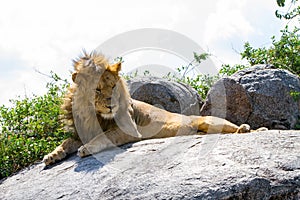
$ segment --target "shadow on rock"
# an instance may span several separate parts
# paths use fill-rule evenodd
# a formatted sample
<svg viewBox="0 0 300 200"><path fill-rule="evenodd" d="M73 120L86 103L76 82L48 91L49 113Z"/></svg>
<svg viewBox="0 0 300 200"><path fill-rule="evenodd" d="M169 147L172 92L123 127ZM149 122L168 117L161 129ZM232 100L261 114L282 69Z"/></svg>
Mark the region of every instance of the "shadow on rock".
<svg viewBox="0 0 300 200"><path fill-rule="evenodd" d="M120 147L116 147L108 149L99 153L83 158L79 158L77 155L75 159L77 165L74 170L76 172L80 172L84 171L87 172L96 171L103 167L107 164L113 161L115 157L119 154L123 153L129 148L133 145L131 144L127 144Z"/></svg>

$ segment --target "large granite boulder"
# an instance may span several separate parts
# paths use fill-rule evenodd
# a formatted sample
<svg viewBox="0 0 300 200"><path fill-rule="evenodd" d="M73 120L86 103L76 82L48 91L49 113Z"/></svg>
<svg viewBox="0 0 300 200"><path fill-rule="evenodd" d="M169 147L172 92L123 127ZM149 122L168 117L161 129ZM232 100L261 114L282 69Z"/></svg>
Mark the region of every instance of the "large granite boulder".
<svg viewBox="0 0 300 200"><path fill-rule="evenodd" d="M149 199L221 199L225 200L234 199L260 199L264 200L271 199L300 199L300 131L267 131L247 134L217 134L198 136L185 136L161 139L147 140L102 152L93 156L81 159L74 155L63 161L45 170L43 164L37 164L16 174L0 182L0 200L63 199Z"/></svg>
<svg viewBox="0 0 300 200"><path fill-rule="evenodd" d="M209 92L208 97L200 112L201 115L211 115L225 118L234 123L238 124L247 123L253 128L258 128L263 126L272 129L292 129L299 122L300 112L299 108L300 104L299 98L294 98L291 93L296 92L300 92L300 82L299 77L286 70L276 69L272 69L272 67L267 65L258 65L253 67L242 70L229 77L220 79L212 88Z"/></svg>
<svg viewBox="0 0 300 200"><path fill-rule="evenodd" d="M179 113L187 115L199 115L199 112L202 105L203 104L201 98L197 92L197 91L188 85L181 83L176 82L161 78L151 77L139 77L132 79L127 82L130 90L131 97L134 99L139 100L164 109L171 112L175 113Z"/></svg>

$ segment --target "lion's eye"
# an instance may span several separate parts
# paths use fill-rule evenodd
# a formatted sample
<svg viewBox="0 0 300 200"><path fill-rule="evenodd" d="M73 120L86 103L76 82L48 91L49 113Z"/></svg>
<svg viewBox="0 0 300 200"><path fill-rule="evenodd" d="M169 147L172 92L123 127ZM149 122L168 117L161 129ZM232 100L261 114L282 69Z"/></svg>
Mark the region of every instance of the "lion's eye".
<svg viewBox="0 0 300 200"><path fill-rule="evenodd" d="M96 92L101 93L101 89L98 88L97 87Z"/></svg>
<svg viewBox="0 0 300 200"><path fill-rule="evenodd" d="M114 89L116 85L115 85L111 88Z"/></svg>

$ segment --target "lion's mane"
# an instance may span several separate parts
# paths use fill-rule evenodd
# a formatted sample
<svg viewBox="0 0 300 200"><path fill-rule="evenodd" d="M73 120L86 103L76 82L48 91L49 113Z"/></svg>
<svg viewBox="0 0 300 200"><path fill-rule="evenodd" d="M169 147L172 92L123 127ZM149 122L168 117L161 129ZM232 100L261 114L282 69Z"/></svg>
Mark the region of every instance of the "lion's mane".
<svg viewBox="0 0 300 200"><path fill-rule="evenodd" d="M108 60L101 54L95 53L88 54L84 52L83 56L73 61L74 71L72 75L73 83L69 88L63 100L62 109L65 112L62 118L64 122L66 131L72 132L75 138L80 138L83 143L90 141L93 138L101 132L117 127L124 127L125 132L132 132L133 130L137 131L135 123L134 125L128 129L128 122L130 125L131 121L127 121L132 118L133 112L131 105L131 100L127 85L123 78L119 77L117 85L117 89L120 94L118 115L111 119L107 119L103 117L95 112L95 91L100 77L109 66ZM92 65L96 68L98 73L89 73L90 68L83 68L87 65ZM86 62L93 62L87 64ZM116 124L116 117L118 122Z"/></svg>

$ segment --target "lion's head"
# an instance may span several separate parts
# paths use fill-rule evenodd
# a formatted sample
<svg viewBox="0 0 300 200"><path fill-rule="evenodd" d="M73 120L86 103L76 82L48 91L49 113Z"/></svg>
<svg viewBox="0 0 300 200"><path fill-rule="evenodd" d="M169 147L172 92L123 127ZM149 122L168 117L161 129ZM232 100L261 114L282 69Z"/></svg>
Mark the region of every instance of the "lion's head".
<svg viewBox="0 0 300 200"><path fill-rule="evenodd" d="M141 136L137 130L137 126L133 120L133 110L131 106L131 98L125 82L119 74L121 67L121 63L111 64L107 61L103 55L95 53L90 54L86 54L74 62L74 67L75 71L72 75L72 78L76 86L74 90L75 90L73 97L73 117L75 111L78 118L84 118L85 126L88 124L93 123L94 120L90 117L92 112L95 112L102 122L106 120L111 120L113 119L117 126L125 132L131 135L140 137ZM100 128L105 130L105 126Z"/></svg>

